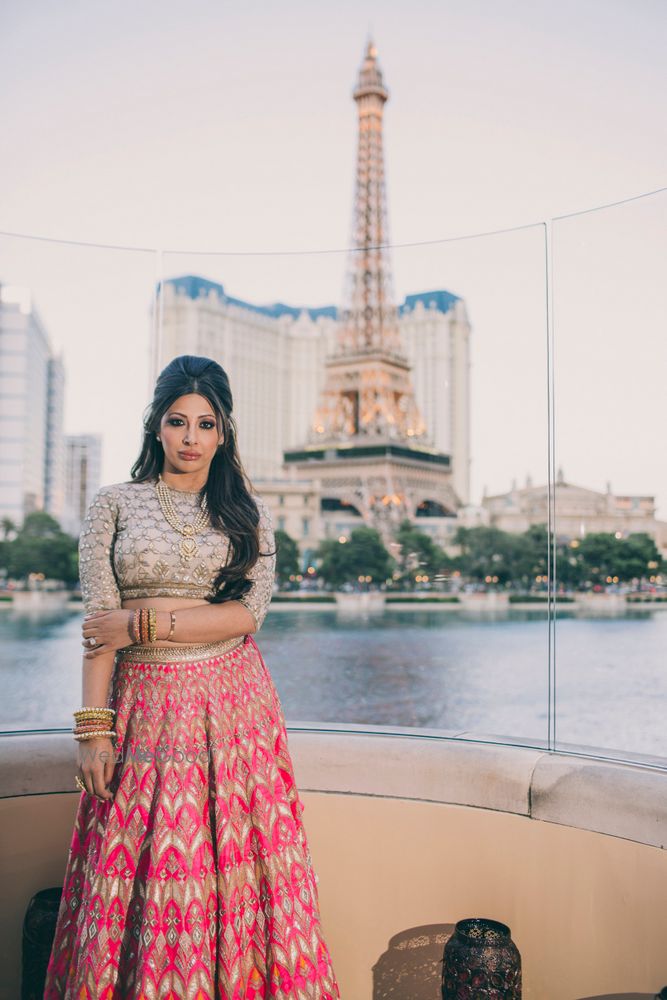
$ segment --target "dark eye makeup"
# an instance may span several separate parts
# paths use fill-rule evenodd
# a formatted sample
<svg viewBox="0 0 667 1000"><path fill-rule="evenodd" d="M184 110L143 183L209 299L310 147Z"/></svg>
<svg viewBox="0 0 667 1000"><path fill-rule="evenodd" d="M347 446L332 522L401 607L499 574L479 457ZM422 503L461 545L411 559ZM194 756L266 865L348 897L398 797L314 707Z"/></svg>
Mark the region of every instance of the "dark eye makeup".
<svg viewBox="0 0 667 1000"><path fill-rule="evenodd" d="M215 427L215 422L208 420L206 420L201 422L200 426L204 426L205 429L211 429ZM181 418L174 417L167 420L168 424L173 426L183 422Z"/></svg>

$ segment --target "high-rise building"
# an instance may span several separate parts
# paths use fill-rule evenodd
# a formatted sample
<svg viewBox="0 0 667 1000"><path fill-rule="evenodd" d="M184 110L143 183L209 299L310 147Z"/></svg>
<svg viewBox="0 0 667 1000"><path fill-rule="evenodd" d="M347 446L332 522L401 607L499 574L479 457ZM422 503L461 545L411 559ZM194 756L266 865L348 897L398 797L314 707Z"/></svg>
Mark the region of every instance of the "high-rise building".
<svg viewBox="0 0 667 1000"><path fill-rule="evenodd" d="M46 449L44 472L45 491L44 508L61 522L65 512L65 462L64 417L65 372L62 355L49 357L48 366L48 377Z"/></svg>
<svg viewBox="0 0 667 1000"><path fill-rule="evenodd" d="M414 394L435 448L451 456L451 481L457 497L465 504L470 503L470 475L471 453L470 424L470 326L464 299L443 290L408 295L399 308L399 327L403 348L409 361Z"/></svg>
<svg viewBox="0 0 667 1000"><path fill-rule="evenodd" d="M21 526L26 515L35 510L45 510L58 520L62 517L64 504L63 421L64 371L62 356L53 356L46 331L32 302L30 291L25 287L0 286L0 446L2 453L0 468L0 517L11 519L17 527Z"/></svg>
<svg viewBox="0 0 667 1000"><path fill-rule="evenodd" d="M165 281L160 288L162 326L158 348L152 352L155 360L154 380L171 358L181 354L192 354L210 357L219 362L229 375L233 396L235 418L239 433L239 445L245 466L252 478L282 477L282 451L289 442L300 440L308 426L317 400L324 360L335 326L336 309L330 305L315 310L278 304L260 306L229 296L221 284L194 276L184 276Z"/></svg>
<svg viewBox="0 0 667 1000"><path fill-rule="evenodd" d="M101 482L101 434L81 434L65 436L65 511L62 522L63 529L77 538L88 507Z"/></svg>

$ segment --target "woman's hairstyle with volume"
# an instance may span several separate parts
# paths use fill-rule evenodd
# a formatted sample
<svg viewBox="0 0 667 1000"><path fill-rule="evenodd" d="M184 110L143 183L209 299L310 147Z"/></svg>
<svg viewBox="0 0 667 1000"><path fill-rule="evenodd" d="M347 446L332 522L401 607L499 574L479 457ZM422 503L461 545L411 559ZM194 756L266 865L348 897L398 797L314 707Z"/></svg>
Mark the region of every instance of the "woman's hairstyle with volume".
<svg viewBox="0 0 667 1000"><path fill-rule="evenodd" d="M216 529L226 532L231 542L226 564L220 570L214 582L215 590L211 603L219 603L240 598L251 588L252 582L245 577L260 556L274 555L259 552L259 509L251 494L251 485L238 454L236 425L232 414L233 400L228 376L220 364L209 358L190 355L182 355L175 358L162 370L155 384L153 399L145 411L143 419L143 441L139 456L131 468L132 481L141 482L156 480L163 467L164 453L162 443L157 440L162 417L177 398L195 392L206 398L215 413L218 433L223 433L224 440L211 461L207 482L200 493L206 494L211 525Z"/></svg>

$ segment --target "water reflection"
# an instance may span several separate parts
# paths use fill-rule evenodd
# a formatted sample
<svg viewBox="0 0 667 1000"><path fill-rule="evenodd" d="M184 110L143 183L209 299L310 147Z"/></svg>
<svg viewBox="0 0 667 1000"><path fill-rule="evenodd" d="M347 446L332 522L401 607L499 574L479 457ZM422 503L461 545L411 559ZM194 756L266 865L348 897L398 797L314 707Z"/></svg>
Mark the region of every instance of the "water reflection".
<svg viewBox="0 0 667 1000"><path fill-rule="evenodd" d="M547 636L545 608L474 613L457 610L389 609L381 614L356 618L337 614L336 609L271 610L257 640L277 687L288 722L349 723L434 728L456 733L499 735L540 746L547 740ZM557 675L557 735L559 742L589 745L667 757L661 706L667 696L667 682L660 655L667 641L667 611L634 609L616 616L588 617L574 610L558 611L556 653ZM80 610L76 607L62 611L29 615L4 608L0 616L3 686L0 726L4 729L70 726L72 709L80 704Z"/></svg>

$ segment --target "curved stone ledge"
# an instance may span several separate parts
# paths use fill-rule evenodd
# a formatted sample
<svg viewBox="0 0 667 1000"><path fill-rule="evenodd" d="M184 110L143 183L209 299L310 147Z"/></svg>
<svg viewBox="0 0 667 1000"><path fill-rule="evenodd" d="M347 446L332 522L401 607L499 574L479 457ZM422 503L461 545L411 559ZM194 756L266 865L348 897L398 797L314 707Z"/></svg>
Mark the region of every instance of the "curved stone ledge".
<svg viewBox="0 0 667 1000"><path fill-rule="evenodd" d="M531 818L594 831L664 849L667 845L667 772L634 765L578 759L572 756L544 753L537 764L531 782Z"/></svg>
<svg viewBox="0 0 667 1000"><path fill-rule="evenodd" d="M585 756L514 745L477 742L451 731L343 725L331 727L318 723L295 723L287 726L297 785L301 791L396 798L448 804L512 813L531 819L587 830L664 849L667 844L667 760L664 767L590 759ZM5 734L0 741L0 798L62 793L80 794L73 786L77 749L69 731Z"/></svg>

